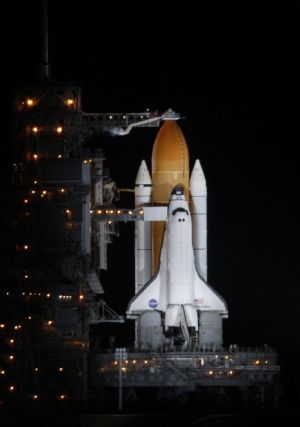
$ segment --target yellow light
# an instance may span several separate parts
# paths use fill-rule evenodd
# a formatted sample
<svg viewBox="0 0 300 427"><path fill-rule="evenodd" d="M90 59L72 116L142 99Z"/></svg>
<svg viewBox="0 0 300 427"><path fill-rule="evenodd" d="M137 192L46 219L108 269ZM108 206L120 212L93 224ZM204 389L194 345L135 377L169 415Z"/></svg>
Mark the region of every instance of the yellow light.
<svg viewBox="0 0 300 427"><path fill-rule="evenodd" d="M10 344L13 344L15 340L14 339L10 339L9 343L10 341Z"/></svg>
<svg viewBox="0 0 300 427"><path fill-rule="evenodd" d="M5 324L1 323L3 324L0 324L0 328L3 329L5 328Z"/></svg>
<svg viewBox="0 0 300 427"><path fill-rule="evenodd" d="M26 273L24 276L24 279L28 279L29 277L28 273L27 275Z"/></svg>
<svg viewBox="0 0 300 427"><path fill-rule="evenodd" d="M211 369L208 373L210 376L213 375L213 371Z"/></svg>
<svg viewBox="0 0 300 427"><path fill-rule="evenodd" d="M130 215L132 215L132 211L131 210L127 213Z"/></svg>
<svg viewBox="0 0 300 427"><path fill-rule="evenodd" d="M54 322L52 321L54 320L50 320L46 323L50 326L53 325Z"/></svg>
<svg viewBox="0 0 300 427"><path fill-rule="evenodd" d="M128 364L130 362L127 360L126 359L125 364Z"/></svg>
<svg viewBox="0 0 300 427"><path fill-rule="evenodd" d="M71 210L67 209L66 208L65 213L70 214L71 212Z"/></svg>
<svg viewBox="0 0 300 427"><path fill-rule="evenodd" d="M122 367L122 371L125 372L127 372L127 368L126 367Z"/></svg>
<svg viewBox="0 0 300 427"><path fill-rule="evenodd" d="M114 365L118 365L118 362L116 361L114 361Z"/></svg>
<svg viewBox="0 0 300 427"><path fill-rule="evenodd" d="M132 364L136 364L136 360L134 360L133 359Z"/></svg>
<svg viewBox="0 0 300 427"><path fill-rule="evenodd" d="M71 99L67 99L66 102L66 104L69 106L73 106L74 104L74 100L70 98Z"/></svg>
<svg viewBox="0 0 300 427"><path fill-rule="evenodd" d="M32 190L31 193L34 194L37 192L34 190Z"/></svg>
<svg viewBox="0 0 300 427"><path fill-rule="evenodd" d="M10 392L14 391L15 388L12 384L9 388L9 391L12 391Z"/></svg>
<svg viewBox="0 0 300 427"><path fill-rule="evenodd" d="M233 376L233 371L231 369L228 374L231 376L232 374Z"/></svg>
<svg viewBox="0 0 300 427"><path fill-rule="evenodd" d="M35 400L38 399L38 395L33 395L33 399Z"/></svg>
<svg viewBox="0 0 300 427"><path fill-rule="evenodd" d="M66 395L62 394L58 396L59 400L64 400L68 397Z"/></svg>
<svg viewBox="0 0 300 427"><path fill-rule="evenodd" d="M24 199L24 203L27 204L28 204L28 199Z"/></svg>
<svg viewBox="0 0 300 427"><path fill-rule="evenodd" d="M111 225L112 223L112 221L108 221L108 224Z"/></svg>
<svg viewBox="0 0 300 427"><path fill-rule="evenodd" d="M14 355L9 355L9 360L14 360L15 356L14 358Z"/></svg>
<svg viewBox="0 0 300 427"><path fill-rule="evenodd" d="M34 184L37 184L39 182L36 180L34 180Z"/></svg>
<svg viewBox="0 0 300 427"><path fill-rule="evenodd" d="M33 370L36 372L40 371L39 370L39 368L37 367Z"/></svg>
<svg viewBox="0 0 300 427"><path fill-rule="evenodd" d="M56 129L56 131L59 135L60 134L63 132L63 127L62 126L58 126Z"/></svg>
<svg viewBox="0 0 300 427"><path fill-rule="evenodd" d="M62 187L60 190L61 193L64 193L65 191L64 187L63 189Z"/></svg>
<svg viewBox="0 0 300 427"><path fill-rule="evenodd" d="M255 363L255 365L260 365L260 360L256 360Z"/></svg>
<svg viewBox="0 0 300 427"><path fill-rule="evenodd" d="M29 250L29 246L25 244L24 247L23 245L24 250Z"/></svg>
<svg viewBox="0 0 300 427"><path fill-rule="evenodd" d="M144 360L144 364L148 364L148 360Z"/></svg>
<svg viewBox="0 0 300 427"><path fill-rule="evenodd" d="M28 316L27 319L30 320L33 318L30 316Z"/></svg>
<svg viewBox="0 0 300 427"><path fill-rule="evenodd" d="M63 372L64 368L63 367L59 367L59 370L58 368L59 372Z"/></svg>
<svg viewBox="0 0 300 427"><path fill-rule="evenodd" d="M59 158L57 159L59 159L63 158L62 157L61 153L60 155L59 153L57 157Z"/></svg>
<svg viewBox="0 0 300 427"><path fill-rule="evenodd" d="M34 134L38 133L38 127L36 126L35 125L32 129L33 133L36 133Z"/></svg>
<svg viewBox="0 0 300 427"><path fill-rule="evenodd" d="M139 214L140 213L142 215L144 213L143 210L140 210Z"/></svg>
<svg viewBox="0 0 300 427"><path fill-rule="evenodd" d="M51 296L50 292L49 294L48 292L46 295L47 298L50 298Z"/></svg>
<svg viewBox="0 0 300 427"><path fill-rule="evenodd" d="M34 161L35 160L39 159L38 158L38 154L33 154Z"/></svg>
<svg viewBox="0 0 300 427"><path fill-rule="evenodd" d="M84 299L84 295L82 294L79 295L79 300L83 300Z"/></svg>
<svg viewBox="0 0 300 427"><path fill-rule="evenodd" d="M46 195L48 193L46 192L48 191L44 190L43 189L42 194Z"/></svg>
<svg viewBox="0 0 300 427"><path fill-rule="evenodd" d="M0 374L3 375L5 375L5 370L0 370Z"/></svg>
<svg viewBox="0 0 300 427"><path fill-rule="evenodd" d="M30 98L29 97L26 101L26 103L28 107L32 107L34 104L34 100Z"/></svg>

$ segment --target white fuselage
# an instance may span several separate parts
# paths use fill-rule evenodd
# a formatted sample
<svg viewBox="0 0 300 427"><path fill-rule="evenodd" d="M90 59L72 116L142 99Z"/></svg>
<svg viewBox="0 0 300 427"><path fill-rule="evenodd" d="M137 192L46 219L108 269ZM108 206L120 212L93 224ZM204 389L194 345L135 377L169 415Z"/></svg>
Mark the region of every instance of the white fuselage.
<svg viewBox="0 0 300 427"><path fill-rule="evenodd" d="M191 218L188 208L188 203L184 200L172 200L169 207L169 213L166 239L167 243L167 299L169 304L190 304L193 299L193 275L194 257L192 245Z"/></svg>
<svg viewBox="0 0 300 427"><path fill-rule="evenodd" d="M188 204L183 193L174 193L169 204L168 213L161 251L159 269L153 277L131 300L128 306L127 315L133 317L145 311L156 310L165 313L164 328L179 327L184 324L188 327L193 327L198 331L199 323L197 311L204 311L217 312L222 317L227 316L227 307L223 300L204 280L198 273L195 264L194 252L192 242L192 222Z"/></svg>

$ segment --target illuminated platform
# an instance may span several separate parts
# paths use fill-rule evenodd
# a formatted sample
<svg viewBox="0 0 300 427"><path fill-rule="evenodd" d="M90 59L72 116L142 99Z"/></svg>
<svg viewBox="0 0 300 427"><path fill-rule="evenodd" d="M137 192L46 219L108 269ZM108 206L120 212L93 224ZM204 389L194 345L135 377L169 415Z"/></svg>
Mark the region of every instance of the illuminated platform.
<svg viewBox="0 0 300 427"><path fill-rule="evenodd" d="M216 352L210 351L201 351L189 352L176 349L170 352L141 352L123 349L123 353L112 351L90 354L90 392L93 397L105 394L105 390L123 387L125 395L127 390L134 390L138 400L139 390L153 388L154 393L161 393L163 389L169 393L205 393L208 389L216 393L225 393L230 389L237 389L244 405L254 394L262 407L266 401L270 407L276 407L280 391L279 384L280 367L277 363L277 353L271 347L240 349L236 346L232 346L228 349Z"/></svg>

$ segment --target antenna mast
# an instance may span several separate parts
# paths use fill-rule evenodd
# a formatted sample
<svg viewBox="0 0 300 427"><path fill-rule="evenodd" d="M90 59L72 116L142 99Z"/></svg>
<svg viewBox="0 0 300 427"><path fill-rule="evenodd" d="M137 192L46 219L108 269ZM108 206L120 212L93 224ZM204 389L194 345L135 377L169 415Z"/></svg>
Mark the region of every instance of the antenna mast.
<svg viewBox="0 0 300 427"><path fill-rule="evenodd" d="M50 78L50 74L49 53L48 28L48 1L46 0L42 0L42 51L41 72L41 77L44 79L49 80Z"/></svg>

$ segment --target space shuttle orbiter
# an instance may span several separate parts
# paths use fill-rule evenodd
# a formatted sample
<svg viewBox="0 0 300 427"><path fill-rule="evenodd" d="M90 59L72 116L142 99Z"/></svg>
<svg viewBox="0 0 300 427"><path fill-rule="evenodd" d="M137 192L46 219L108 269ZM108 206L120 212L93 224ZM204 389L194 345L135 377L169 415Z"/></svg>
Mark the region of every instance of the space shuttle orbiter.
<svg viewBox="0 0 300 427"><path fill-rule="evenodd" d="M138 339L140 344L145 344L149 347L157 347L164 337L181 336L185 342L196 336L200 345L221 346L222 338L222 320L228 313L225 301L207 283L206 252L206 187L205 178L199 160L196 160L190 179L188 149L184 136L175 121L166 121L159 131L152 153L152 180L144 160L142 161L136 180L136 207L144 211L144 221L137 221L136 226L135 264L136 270L136 295L128 302L127 317L137 319ZM160 330L162 335L159 339Z"/></svg>

